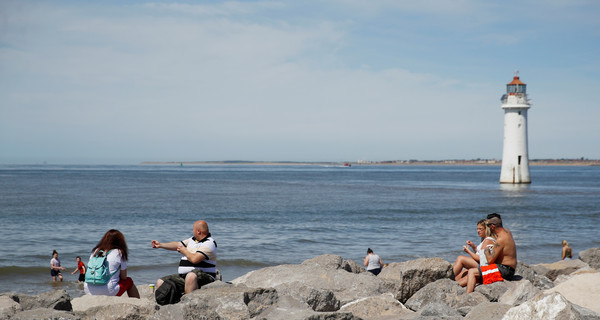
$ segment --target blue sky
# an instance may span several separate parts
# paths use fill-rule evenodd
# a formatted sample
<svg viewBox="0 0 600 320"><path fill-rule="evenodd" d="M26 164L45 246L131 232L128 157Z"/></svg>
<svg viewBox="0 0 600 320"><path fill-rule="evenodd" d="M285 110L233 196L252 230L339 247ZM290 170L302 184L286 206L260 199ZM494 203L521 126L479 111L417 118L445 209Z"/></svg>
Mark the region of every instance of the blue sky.
<svg viewBox="0 0 600 320"><path fill-rule="evenodd" d="M529 158L600 158L600 2L596 1L374 1L127 1L0 1L0 163L137 163L141 161L252 160L335 161L419 159L425 160L491 158L502 159L503 115L499 98L518 69L534 105L529 112Z"/></svg>

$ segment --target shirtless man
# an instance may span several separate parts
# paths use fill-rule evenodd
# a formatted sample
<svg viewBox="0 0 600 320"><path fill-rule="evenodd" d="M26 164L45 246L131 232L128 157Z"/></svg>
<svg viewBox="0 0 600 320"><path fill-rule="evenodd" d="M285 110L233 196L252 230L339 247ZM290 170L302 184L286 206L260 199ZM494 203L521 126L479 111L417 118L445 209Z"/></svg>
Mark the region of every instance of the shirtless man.
<svg viewBox="0 0 600 320"><path fill-rule="evenodd" d="M496 213L492 213L487 216L488 224L491 230L497 237L496 243L493 249L488 248L484 251L489 264L496 264L503 279L507 280L511 280L514 275L517 262L517 252L515 243L511 232L507 229L503 228L502 221L500 215ZM468 271L467 293L473 293L476 283L482 280L480 268L473 268Z"/></svg>

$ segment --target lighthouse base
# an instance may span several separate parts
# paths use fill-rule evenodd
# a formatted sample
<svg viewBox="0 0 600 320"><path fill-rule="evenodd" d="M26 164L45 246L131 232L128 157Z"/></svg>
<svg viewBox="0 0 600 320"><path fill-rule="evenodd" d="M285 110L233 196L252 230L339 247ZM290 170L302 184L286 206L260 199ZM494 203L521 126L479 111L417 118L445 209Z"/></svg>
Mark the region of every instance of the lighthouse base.
<svg viewBox="0 0 600 320"><path fill-rule="evenodd" d="M528 166L503 166L501 171L500 182L502 184L530 184L531 182Z"/></svg>

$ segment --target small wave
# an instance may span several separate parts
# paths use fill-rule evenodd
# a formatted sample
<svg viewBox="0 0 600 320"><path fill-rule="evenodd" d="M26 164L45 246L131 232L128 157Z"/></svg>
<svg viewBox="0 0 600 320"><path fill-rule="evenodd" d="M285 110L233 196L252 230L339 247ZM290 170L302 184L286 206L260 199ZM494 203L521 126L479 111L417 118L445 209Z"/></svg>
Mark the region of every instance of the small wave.
<svg viewBox="0 0 600 320"><path fill-rule="evenodd" d="M311 239L297 239L296 242L303 243L303 244L310 243L308 244L315 243L319 243L322 241L318 241Z"/></svg>
<svg viewBox="0 0 600 320"><path fill-rule="evenodd" d="M40 267L38 266L30 267L8 266L3 266L5 267L0 267L0 276L5 277L3 276L22 275L27 275L45 273L50 273L50 267Z"/></svg>

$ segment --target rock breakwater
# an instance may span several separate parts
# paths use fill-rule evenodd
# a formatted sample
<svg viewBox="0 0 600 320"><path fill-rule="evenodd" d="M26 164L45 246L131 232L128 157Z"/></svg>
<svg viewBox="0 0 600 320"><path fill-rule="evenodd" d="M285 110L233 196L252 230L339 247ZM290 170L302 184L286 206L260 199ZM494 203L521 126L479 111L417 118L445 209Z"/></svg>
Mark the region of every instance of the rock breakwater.
<svg viewBox="0 0 600 320"><path fill-rule="evenodd" d="M15 293L0 293L0 319L261 319L371 319L375 320L394 319L600 319L600 248L592 248L580 253L579 259L530 266L520 262L517 267L515 280L479 286L470 295L452 279L452 265L441 258L425 258L390 264L377 277L367 272L355 262L336 255L317 256L302 263L269 267L253 271L228 283L218 281L184 296L179 304L159 306L148 286L138 286L142 299L101 296L85 296L72 299L62 289L33 296Z"/></svg>

